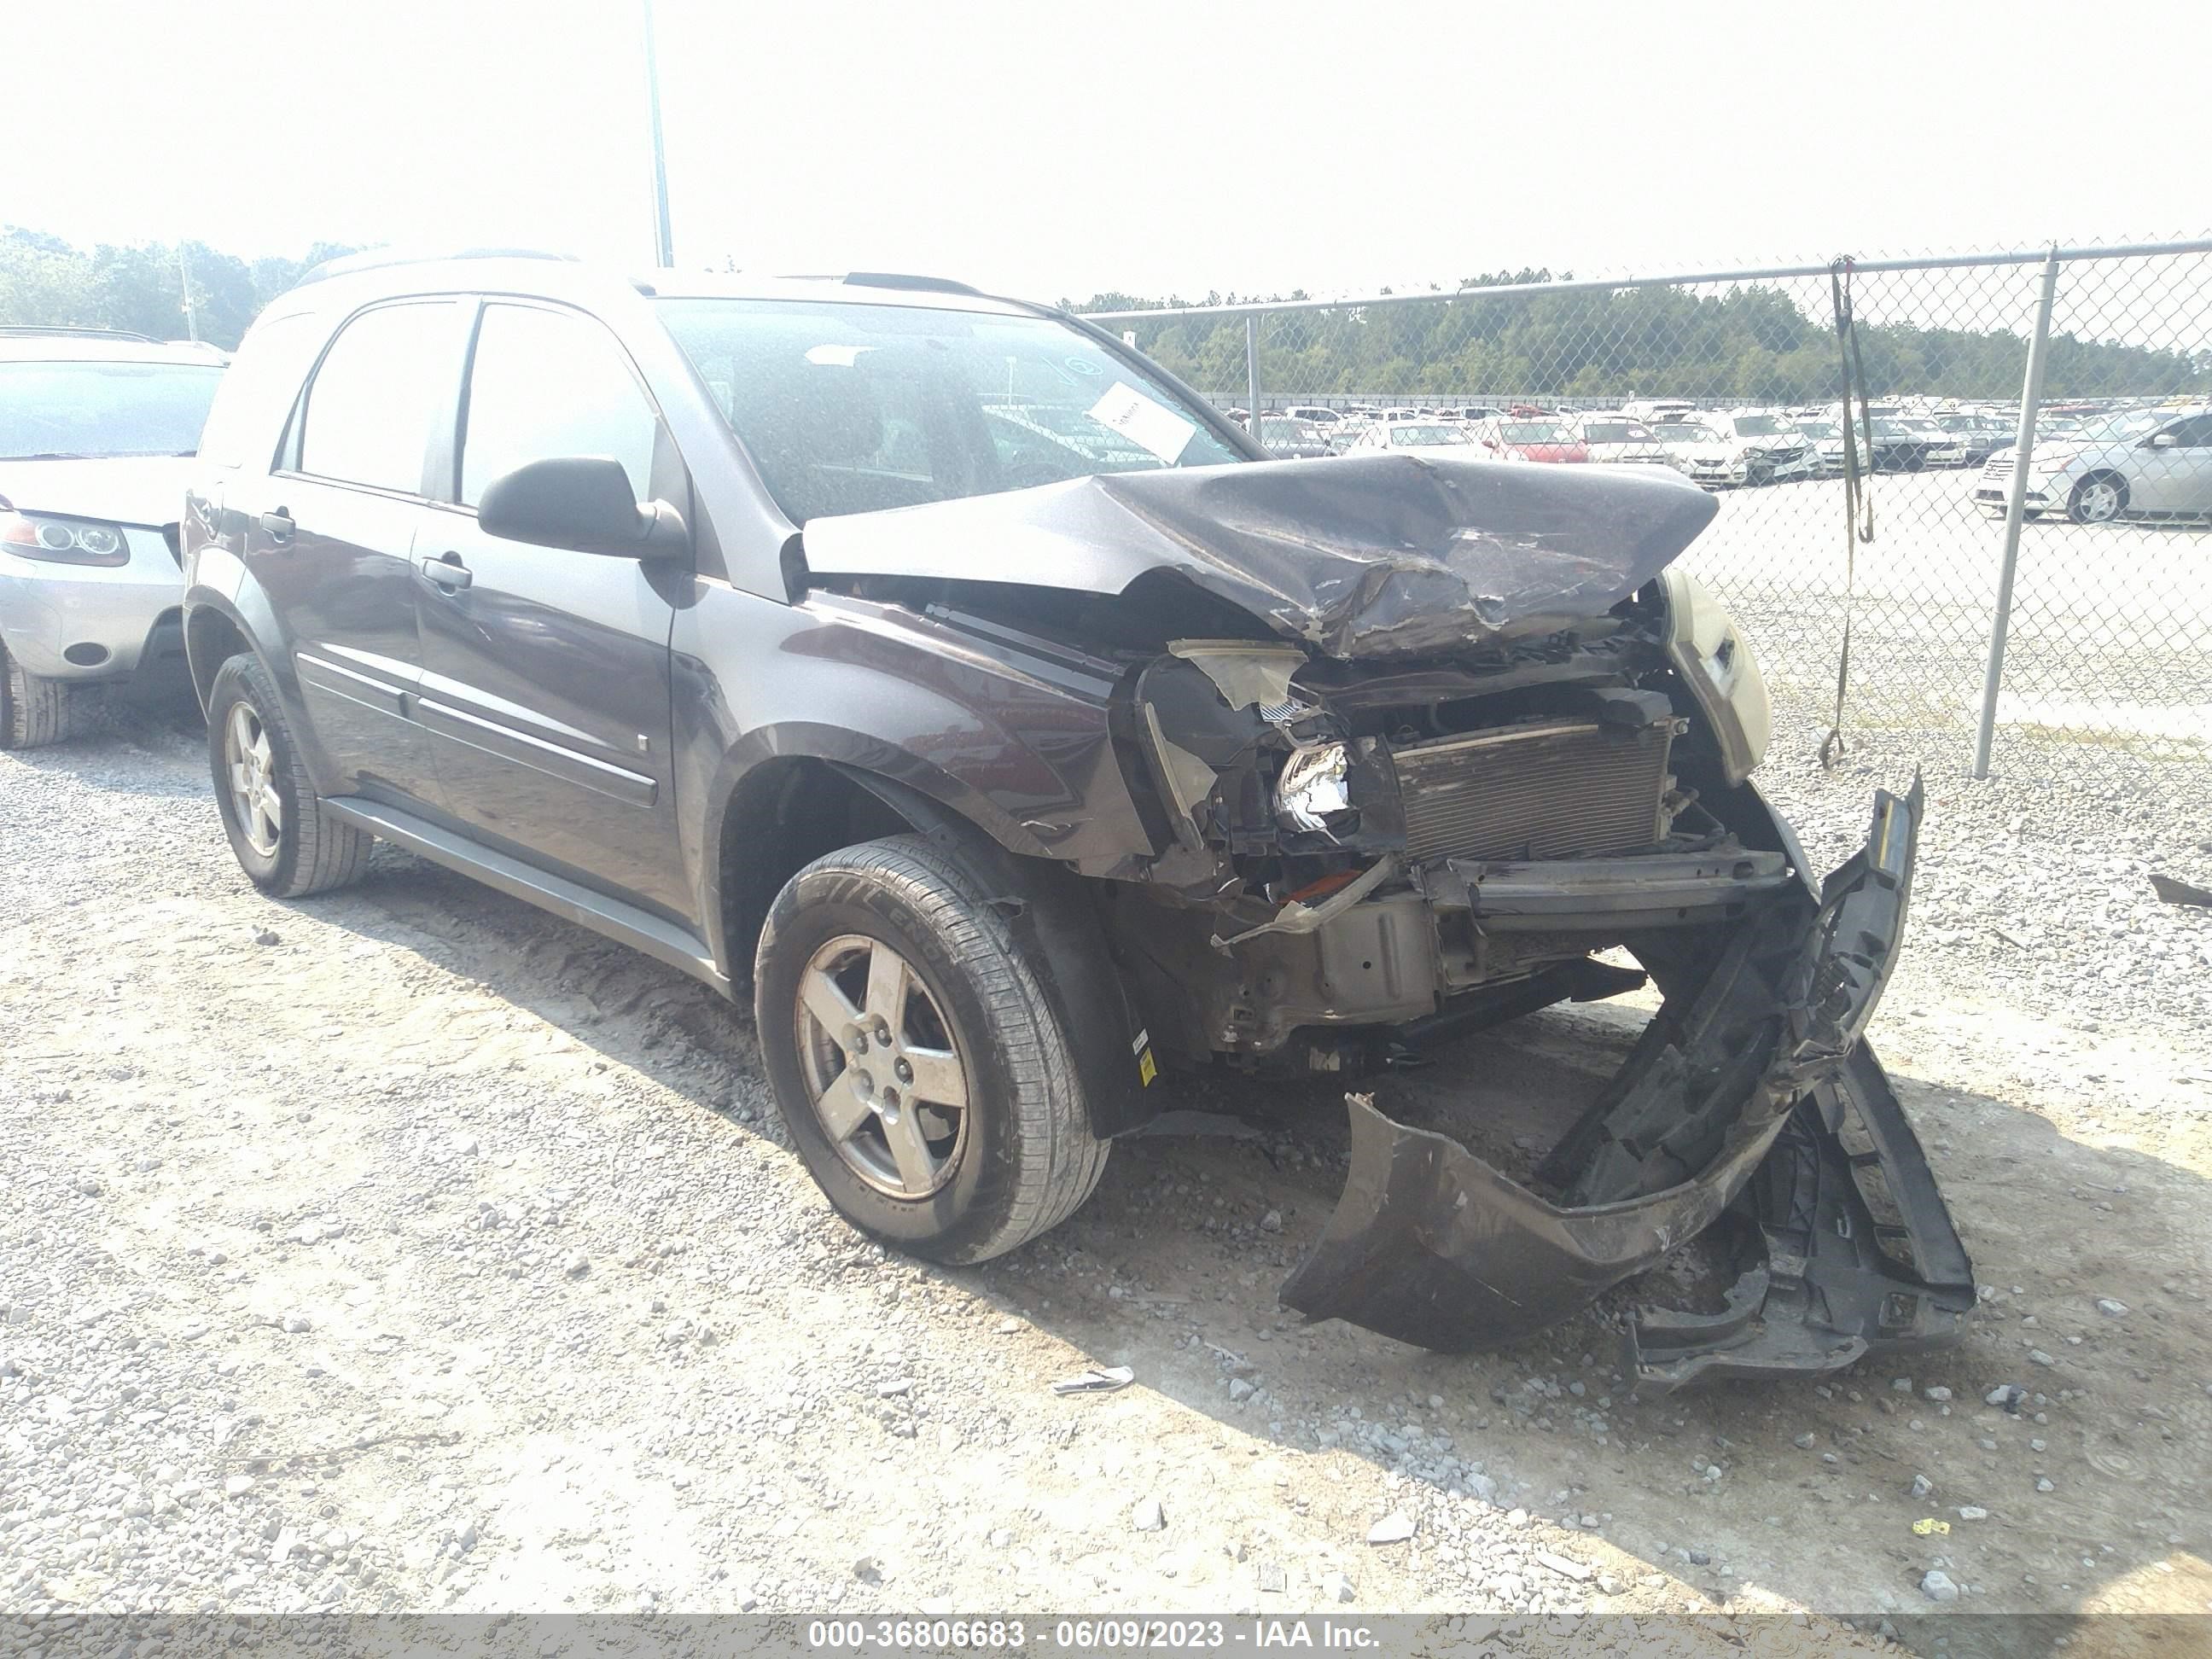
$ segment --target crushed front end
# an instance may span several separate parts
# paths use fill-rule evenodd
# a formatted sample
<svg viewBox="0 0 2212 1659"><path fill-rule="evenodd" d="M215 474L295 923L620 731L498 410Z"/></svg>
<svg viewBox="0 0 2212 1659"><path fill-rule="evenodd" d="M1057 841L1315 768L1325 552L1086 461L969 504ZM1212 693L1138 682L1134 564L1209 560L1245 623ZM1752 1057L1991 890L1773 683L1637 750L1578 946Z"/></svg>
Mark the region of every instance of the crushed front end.
<svg viewBox="0 0 2212 1659"><path fill-rule="evenodd" d="M1125 474L807 526L807 559L836 582L927 610L969 649L1048 685L1071 662L1106 694L1101 733L1061 697L1001 696L991 716L1038 765L1009 765L983 723L931 734L931 752L966 769L1006 817L1087 877L1127 1010L1125 1097L1173 1066L1354 1077L1383 1072L1450 1039L1562 1001L1605 999L1656 981L1664 1003L1626 1065L1523 1185L1446 1136L1392 1121L1355 1097L1348 1188L1326 1236L1283 1290L1290 1306L1445 1350L1509 1340L1565 1316L1701 1235L1726 1248L1735 1282L1717 1309L1635 1316L1630 1360L1642 1382L1836 1366L1873 1347L1942 1340L1972 1304L1972 1274L1917 1145L1862 1034L1893 960L1904 923L1920 797L1881 797L1869 847L1818 890L1793 833L1749 781L1770 736L1770 707L1753 650L1722 605L1674 562L1714 516L1712 497L1663 469L1516 467L1395 455Z"/></svg>
<svg viewBox="0 0 2212 1659"><path fill-rule="evenodd" d="M1354 1093L1348 1185L1323 1237L1281 1290L1286 1305L1446 1352L1510 1340L1568 1316L1701 1235L1724 1257L1732 1282L1705 1311L1639 1308L1626 1315L1628 1371L1648 1390L1711 1376L1832 1370L1870 1352L1953 1339L1976 1300L1970 1266L1918 1146L1863 1035L1895 958L1905 919L1922 794L1878 794L1868 845L1816 890L1792 832L1747 781L1766 739L1766 701L1748 645L1701 587L1670 571L1600 617L1444 664L1341 664L1267 645L1180 641L1134 680L1133 714L1174 842L1147 884L1116 884L1113 933L1155 1042L1170 1054L1261 1070L1372 1073L1456 1036L1565 1000L1595 1000L1656 981L1662 1005L1623 1066L1523 1185L1443 1133L1394 1121Z"/></svg>

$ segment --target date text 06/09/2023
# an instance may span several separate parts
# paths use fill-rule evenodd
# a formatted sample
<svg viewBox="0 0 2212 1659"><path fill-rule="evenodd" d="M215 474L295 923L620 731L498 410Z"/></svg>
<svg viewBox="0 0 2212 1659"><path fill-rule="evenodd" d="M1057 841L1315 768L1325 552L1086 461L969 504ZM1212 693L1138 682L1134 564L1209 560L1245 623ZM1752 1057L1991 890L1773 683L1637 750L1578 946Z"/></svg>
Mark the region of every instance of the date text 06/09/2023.
<svg viewBox="0 0 2212 1659"><path fill-rule="evenodd" d="M806 1628L807 1644L815 1650L992 1652L1019 1650L1031 1646L1074 1651L1240 1648L1250 1650L1311 1648L1360 1650L1380 1645L1375 1633L1364 1625L1328 1618L1221 1619L1146 1619L1132 1617L1043 1621L1008 1619L855 1619L811 1620Z"/></svg>

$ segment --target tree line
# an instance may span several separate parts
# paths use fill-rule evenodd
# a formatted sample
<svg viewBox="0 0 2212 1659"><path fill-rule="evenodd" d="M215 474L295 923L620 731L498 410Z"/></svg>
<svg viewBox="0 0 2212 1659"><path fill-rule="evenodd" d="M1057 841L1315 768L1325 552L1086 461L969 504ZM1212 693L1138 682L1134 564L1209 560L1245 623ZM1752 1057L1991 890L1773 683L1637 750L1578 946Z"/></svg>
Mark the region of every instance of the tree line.
<svg viewBox="0 0 2212 1659"><path fill-rule="evenodd" d="M64 325L123 330L167 341L196 337L226 349L234 348L260 309L321 261L358 251L350 246L318 243L298 258L271 257L247 260L195 241L99 245L85 251L45 233L10 226L0 229L0 325Z"/></svg>
<svg viewBox="0 0 2212 1659"><path fill-rule="evenodd" d="M1779 286L1743 283L1715 292L1674 288L1582 290L1492 298L1440 295L1433 301L1268 314L1261 321L1260 380L1262 396L1544 395L1588 398L1665 395L1756 403L1819 404L1838 395L1838 344L1825 302L1816 317ZM2021 392L2028 342L2013 331L1863 319L1857 330L1869 392L2016 400ZM2045 362L2045 398L2212 392L2212 346L2191 351L2053 333ZM1140 349L1203 391L1241 396L1246 383L1244 319L1231 316L1122 321ZM1188 301L1102 294L1067 307L1083 313L1237 303L1232 295ZM1467 278L1462 289L1553 281L1548 270L1525 270Z"/></svg>

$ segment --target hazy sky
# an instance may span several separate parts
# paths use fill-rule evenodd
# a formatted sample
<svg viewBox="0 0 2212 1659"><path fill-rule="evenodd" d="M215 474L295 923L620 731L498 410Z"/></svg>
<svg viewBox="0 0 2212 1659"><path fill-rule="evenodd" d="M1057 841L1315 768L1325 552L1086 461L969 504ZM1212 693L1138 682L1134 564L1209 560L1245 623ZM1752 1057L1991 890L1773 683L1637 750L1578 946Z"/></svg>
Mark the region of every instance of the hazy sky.
<svg viewBox="0 0 2212 1659"><path fill-rule="evenodd" d="M1485 0L1091 5L658 0L660 56L678 262L786 271L918 270L1042 297L1405 286L1530 264L1597 273L2081 240L2203 234L2212 225L2202 113L2212 3L2008 3ZM7 134L0 155L0 219L83 241L192 237L238 253L296 253L313 240L550 246L651 264L648 177L638 0L362 3L19 0L9 9Z"/></svg>

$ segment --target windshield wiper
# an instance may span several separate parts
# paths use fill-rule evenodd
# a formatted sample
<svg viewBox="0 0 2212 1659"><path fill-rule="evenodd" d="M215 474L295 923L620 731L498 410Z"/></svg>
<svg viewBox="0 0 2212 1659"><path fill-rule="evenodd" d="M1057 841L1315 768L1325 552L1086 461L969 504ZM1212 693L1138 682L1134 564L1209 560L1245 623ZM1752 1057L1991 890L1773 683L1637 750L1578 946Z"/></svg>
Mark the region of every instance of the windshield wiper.
<svg viewBox="0 0 2212 1659"><path fill-rule="evenodd" d="M10 460L42 461L48 460L92 459L82 453L64 452L45 452L9 456L3 459Z"/></svg>

